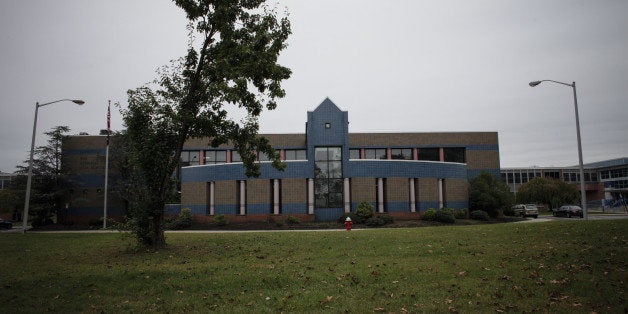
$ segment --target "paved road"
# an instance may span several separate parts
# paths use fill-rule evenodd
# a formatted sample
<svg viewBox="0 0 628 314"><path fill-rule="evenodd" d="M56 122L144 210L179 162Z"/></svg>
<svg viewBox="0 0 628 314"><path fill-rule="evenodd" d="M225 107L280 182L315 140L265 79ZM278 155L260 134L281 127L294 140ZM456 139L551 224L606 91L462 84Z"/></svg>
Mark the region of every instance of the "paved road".
<svg viewBox="0 0 628 314"><path fill-rule="evenodd" d="M562 221L560 220L570 221L583 220L580 218L555 217L551 216L541 216L535 219L533 218L527 218L525 221L517 222L520 223L547 222L548 221ZM589 214L588 220L611 220L624 219L628 219L628 214Z"/></svg>

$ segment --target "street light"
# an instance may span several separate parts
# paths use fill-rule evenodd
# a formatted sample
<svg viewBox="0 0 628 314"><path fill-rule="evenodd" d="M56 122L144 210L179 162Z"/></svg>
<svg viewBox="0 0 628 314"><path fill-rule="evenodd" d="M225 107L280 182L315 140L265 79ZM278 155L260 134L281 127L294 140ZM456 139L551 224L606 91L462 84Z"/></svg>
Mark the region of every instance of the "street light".
<svg viewBox="0 0 628 314"><path fill-rule="evenodd" d="M588 219L588 213L587 211L586 196L584 178L584 172L582 152L582 148L580 131L579 116L577 101L576 87L576 83L569 84L557 81L551 80L542 80L538 81L534 81L529 83L530 87L534 87L544 82L551 82L563 85L572 87L573 91L575 113L576 125L577 136L578 152L579 160L580 182L581 198L581 202L583 213L583 218Z"/></svg>
<svg viewBox="0 0 628 314"><path fill-rule="evenodd" d="M32 137L30 155L29 162L27 183L25 199L23 218L23 233L26 232L28 217L30 198L32 178L32 174L34 149L36 133L36 129L38 113L38 109L41 107L60 102L65 101L70 101L76 104L81 105L85 103L83 100L71 99L62 99L46 103L40 104L37 101L35 108L35 113L34 120Z"/></svg>

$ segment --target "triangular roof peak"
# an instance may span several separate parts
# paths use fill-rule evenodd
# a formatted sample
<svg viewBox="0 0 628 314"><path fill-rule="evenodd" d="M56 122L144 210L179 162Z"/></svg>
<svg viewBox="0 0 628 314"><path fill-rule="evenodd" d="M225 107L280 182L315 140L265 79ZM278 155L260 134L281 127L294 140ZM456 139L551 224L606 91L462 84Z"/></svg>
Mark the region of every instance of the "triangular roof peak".
<svg viewBox="0 0 628 314"><path fill-rule="evenodd" d="M336 105L329 97L326 97L319 105L314 111L314 112L319 111L324 111L328 112L334 110L332 111L342 112Z"/></svg>

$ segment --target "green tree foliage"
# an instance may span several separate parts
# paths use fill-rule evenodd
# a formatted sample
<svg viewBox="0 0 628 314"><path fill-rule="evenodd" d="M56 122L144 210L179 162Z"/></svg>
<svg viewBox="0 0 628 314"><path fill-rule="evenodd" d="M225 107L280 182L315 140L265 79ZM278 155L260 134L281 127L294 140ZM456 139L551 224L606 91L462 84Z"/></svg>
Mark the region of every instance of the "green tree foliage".
<svg viewBox="0 0 628 314"><path fill-rule="evenodd" d="M580 193L577 186L565 182L560 180L549 178L536 177L521 186L517 193L517 201L523 203L528 203L545 204L550 206L550 208L556 208L565 204L575 204L580 202Z"/></svg>
<svg viewBox="0 0 628 314"><path fill-rule="evenodd" d="M52 219L60 209L64 207L68 199L67 189L65 189L68 183L61 170L61 148L63 137L71 130L66 126L56 126L49 131L44 133L48 137L47 144L43 146L36 147L33 158L32 182L31 191L31 199L29 205L29 216L33 216L32 225L40 225L52 222ZM19 165L17 173L22 175L16 177L15 184L16 189L23 191L25 190L28 170L28 159L23 165Z"/></svg>
<svg viewBox="0 0 628 314"><path fill-rule="evenodd" d="M273 160L273 166L281 170L285 167L267 139L259 136L258 118L264 108L271 110L277 106L276 100L286 95L280 84L291 75L291 71L277 63L278 55L286 46L285 42L291 31L287 17L278 18L277 12L267 8L262 0L213 1L209 0L175 0L176 5L185 10L189 23L190 41L187 55L158 71L158 77L152 86L144 86L128 92L129 102L128 109L123 111L124 122L127 128L133 165L134 177L143 183L142 195L136 195L137 204L130 204L138 224L136 233L141 244L155 248L165 245L163 230L163 208L168 194L173 188L172 174L178 167L184 142L191 137L209 137L213 147L229 142L237 149L246 168L246 175L256 177L260 175L260 167L256 160L256 152L263 152ZM228 110L237 108L246 112L246 117L238 121L228 115Z"/></svg>
<svg viewBox="0 0 628 314"><path fill-rule="evenodd" d="M509 190L508 186L495 176L487 172L483 172L471 180L469 188L469 196L470 208L472 211L481 210L487 212L492 217L497 217L500 213L500 211L511 206L513 199L512 195Z"/></svg>

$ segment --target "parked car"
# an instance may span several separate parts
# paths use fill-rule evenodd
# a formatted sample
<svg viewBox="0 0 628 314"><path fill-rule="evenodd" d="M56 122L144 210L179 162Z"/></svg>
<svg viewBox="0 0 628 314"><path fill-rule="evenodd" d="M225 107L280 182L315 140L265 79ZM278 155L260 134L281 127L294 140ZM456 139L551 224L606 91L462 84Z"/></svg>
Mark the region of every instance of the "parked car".
<svg viewBox="0 0 628 314"><path fill-rule="evenodd" d="M7 221L7 220L0 219L0 229L12 229L13 226L11 221Z"/></svg>
<svg viewBox="0 0 628 314"><path fill-rule="evenodd" d="M553 212L553 216L565 216L569 218L573 216L577 216L581 218L583 218L583 211L581 207L580 206L572 205L564 205L559 208L554 210Z"/></svg>
<svg viewBox="0 0 628 314"><path fill-rule="evenodd" d="M519 205L514 205L512 208L516 216L527 217L531 217L538 218L538 209L536 205L534 204L517 204Z"/></svg>

